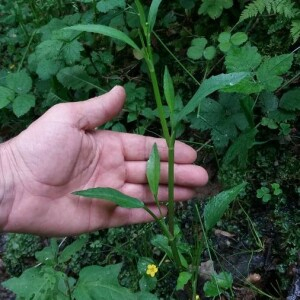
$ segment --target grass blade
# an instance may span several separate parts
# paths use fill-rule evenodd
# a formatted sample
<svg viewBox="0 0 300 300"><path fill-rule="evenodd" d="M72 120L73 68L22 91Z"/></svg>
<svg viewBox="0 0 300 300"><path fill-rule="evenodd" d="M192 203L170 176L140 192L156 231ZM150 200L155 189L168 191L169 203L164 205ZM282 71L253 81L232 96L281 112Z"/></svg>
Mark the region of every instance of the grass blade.
<svg viewBox="0 0 300 300"><path fill-rule="evenodd" d="M93 24L78 24L80 25L76 25L69 27L64 28L67 30L75 30L79 31L84 32L98 33L112 38L117 39L127 44L133 48L140 51L139 47L138 47L132 39L123 32L114 28L112 28L108 26Z"/></svg>

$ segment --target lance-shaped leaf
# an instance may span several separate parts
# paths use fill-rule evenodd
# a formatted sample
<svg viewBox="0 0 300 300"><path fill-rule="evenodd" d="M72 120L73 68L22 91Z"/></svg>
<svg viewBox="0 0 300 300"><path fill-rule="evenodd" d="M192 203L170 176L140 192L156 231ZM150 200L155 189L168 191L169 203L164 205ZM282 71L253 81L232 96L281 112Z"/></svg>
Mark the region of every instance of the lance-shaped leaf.
<svg viewBox="0 0 300 300"><path fill-rule="evenodd" d="M160 175L160 158L158 150L156 143L152 146L152 150L149 158L147 162L147 168L146 173L148 181L149 186L152 193L155 197L157 197L159 185Z"/></svg>
<svg viewBox="0 0 300 300"><path fill-rule="evenodd" d="M204 212L204 222L206 231L207 231L213 228L221 218L225 212L228 208L230 203L235 199L244 188L246 185L246 183L241 183L241 184L230 189L222 192L215 196L205 205Z"/></svg>
<svg viewBox="0 0 300 300"><path fill-rule="evenodd" d="M149 32L152 32L155 24L158 10L158 8L162 0L153 0L150 7L148 16Z"/></svg>
<svg viewBox="0 0 300 300"><path fill-rule="evenodd" d="M167 67L165 67L163 81L164 94L170 111L171 116L174 112L174 104L175 94L174 89L173 82Z"/></svg>
<svg viewBox="0 0 300 300"><path fill-rule="evenodd" d="M213 76L203 81L203 82L197 91L191 99L178 115L177 114L176 123L177 123L190 113L199 105L200 101L212 93L227 86L232 86L236 84L246 77L249 76L249 72L236 72L238 73L222 74L215 76Z"/></svg>
<svg viewBox="0 0 300 300"><path fill-rule="evenodd" d="M117 39L129 45L133 48L140 51L140 49L139 48L131 38L123 32L114 28L108 26L93 24L78 24L80 25L75 25L70 27L64 28L67 30L75 30L79 31L84 32L98 33L112 38Z"/></svg>
<svg viewBox="0 0 300 300"><path fill-rule="evenodd" d="M134 1L138 11L140 22L141 25L143 29L145 36L147 36L147 32L148 32L147 30L145 14L144 9L140 1L138 0L136 0Z"/></svg>
<svg viewBox="0 0 300 300"><path fill-rule="evenodd" d="M110 188L92 188L86 190L73 192L73 194L89 198L92 198L104 200L112 202L121 207L128 208L142 208L144 207L144 203L138 199L126 195L122 193L117 190Z"/></svg>

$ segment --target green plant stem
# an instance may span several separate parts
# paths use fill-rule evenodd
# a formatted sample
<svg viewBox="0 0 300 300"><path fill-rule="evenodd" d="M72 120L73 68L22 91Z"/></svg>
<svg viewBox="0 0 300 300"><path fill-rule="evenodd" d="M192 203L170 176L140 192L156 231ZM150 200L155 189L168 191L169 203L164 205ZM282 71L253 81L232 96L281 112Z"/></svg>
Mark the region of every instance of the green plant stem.
<svg viewBox="0 0 300 300"><path fill-rule="evenodd" d="M157 79L153 63L153 61L149 59L146 59L149 70L150 77L152 84L153 89L157 107L162 128L164 137L165 138L168 145L169 147L170 140L170 136L165 116L164 112L160 93Z"/></svg>
<svg viewBox="0 0 300 300"><path fill-rule="evenodd" d="M179 256L176 244L176 242L173 235L169 232L168 228L163 219L158 218L147 206L143 206L144 210L148 212L159 225L161 228L164 234L168 239L172 252L174 261L180 270L182 267L181 261Z"/></svg>

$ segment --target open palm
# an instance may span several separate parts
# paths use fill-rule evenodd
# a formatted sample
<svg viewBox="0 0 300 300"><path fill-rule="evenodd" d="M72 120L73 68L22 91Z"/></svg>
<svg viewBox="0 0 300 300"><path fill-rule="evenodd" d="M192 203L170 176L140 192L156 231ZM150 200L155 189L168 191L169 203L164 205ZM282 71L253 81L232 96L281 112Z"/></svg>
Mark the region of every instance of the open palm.
<svg viewBox="0 0 300 300"><path fill-rule="evenodd" d="M143 209L124 209L106 201L84 198L70 194L75 191L95 187L112 187L126 194L140 199L145 202L152 211L158 215L158 211L148 187L146 177L146 162L149 156L153 143L157 143L161 158L161 174L159 196L160 201L166 201L168 197L167 186L167 148L164 140L137 135L120 133L95 129L115 116L122 108L125 98L124 90L120 87L116 87L108 93L102 96L82 102L60 104L53 107L27 129L18 136L5 144L6 157L13 172L14 184L14 201L8 205L9 213L3 229L7 231L22 232L27 232L50 235L63 235L76 234L109 227L150 221L152 219ZM192 197L195 187L205 184L207 180L207 173L203 168L193 165L196 155L194 150L185 144L177 142L175 148L175 200L186 200ZM165 207L162 212L167 212Z"/></svg>

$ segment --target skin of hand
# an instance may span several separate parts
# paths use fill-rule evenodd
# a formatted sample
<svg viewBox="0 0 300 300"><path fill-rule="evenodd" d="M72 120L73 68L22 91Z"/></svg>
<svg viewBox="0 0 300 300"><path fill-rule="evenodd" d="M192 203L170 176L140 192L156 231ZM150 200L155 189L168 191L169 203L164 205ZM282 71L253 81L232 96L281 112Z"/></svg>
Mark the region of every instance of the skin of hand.
<svg viewBox="0 0 300 300"><path fill-rule="evenodd" d="M53 236L72 235L115 226L153 221L152 217L142 209L124 209L104 200L89 199L70 194L74 191L97 187L110 187L143 201L159 217L159 212L147 185L146 174L146 163L154 143L157 143L161 159L161 173L159 193L159 201L167 201L168 195L167 183L168 179L168 154L166 142L162 139L95 129L110 120L120 112L126 99L123 87L117 86L104 95L85 101L59 104L54 106L19 135L0 145L0 230L7 232L19 232ZM175 201L189 200L194 194L195 188L206 184L208 177L207 172L201 167L193 164L196 158L196 152L190 147L180 142L175 143ZM167 209L164 205L162 211L165 216Z"/></svg>

